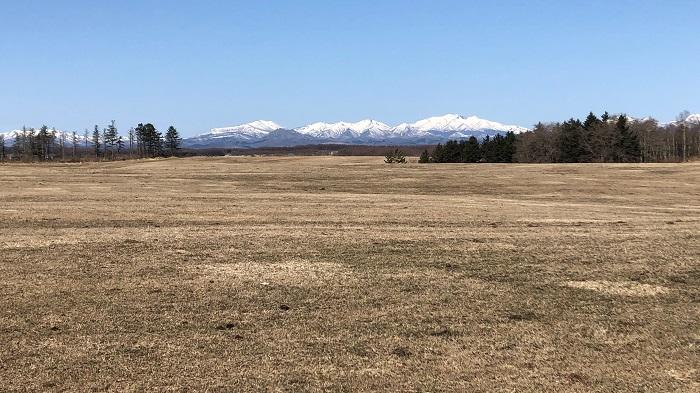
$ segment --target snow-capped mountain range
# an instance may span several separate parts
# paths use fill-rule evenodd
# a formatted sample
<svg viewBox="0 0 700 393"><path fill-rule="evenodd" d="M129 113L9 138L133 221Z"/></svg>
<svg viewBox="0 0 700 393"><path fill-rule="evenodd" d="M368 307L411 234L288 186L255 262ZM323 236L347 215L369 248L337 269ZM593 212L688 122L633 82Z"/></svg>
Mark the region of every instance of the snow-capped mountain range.
<svg viewBox="0 0 700 393"><path fill-rule="evenodd" d="M196 147L243 147L288 146L321 143L388 144L423 144L434 143L473 136L481 138L511 131L517 133L527 131L527 128L511 125L506 125L472 116L466 117L454 114L450 114L443 116L433 117L412 123L403 123L393 127L375 120L363 120L355 123L349 122L326 123L319 122L296 128L286 128L270 121L258 121L233 127L215 128L208 133L184 140L185 146Z"/></svg>
<svg viewBox="0 0 700 393"><path fill-rule="evenodd" d="M231 127L215 128L206 133L190 138L184 139L184 146L197 148L208 147L257 147L290 146L327 143L381 145L401 145L433 144L452 139L460 139L472 136L479 138L501 134L511 131L517 133L526 132L527 128L511 125L506 125L472 116L466 117L454 114L449 114L444 116L432 117L412 123L402 123L393 127L375 120L363 120L355 123L349 122L326 123L319 122L296 128L286 128L274 122L262 120ZM21 134L22 130L13 130L1 134L4 138L5 146L12 146L17 134ZM682 122L689 125L700 125L700 114L691 114ZM56 130L57 140L64 134L66 144L72 144L72 132ZM83 134L79 132L76 136L79 144L86 143ZM651 118L634 119L630 117L630 121L644 121ZM665 124L676 125L677 121Z"/></svg>
<svg viewBox="0 0 700 393"><path fill-rule="evenodd" d="M6 146L12 146L14 143L17 136L22 134L23 130L12 130L4 133L0 133L0 135L4 137L4 142ZM73 141L73 134L72 132L56 130L55 132L56 138L56 142L60 143L61 138L64 137L65 145L72 145ZM78 144L83 144L85 140L83 133L76 133L76 140ZM38 129L34 129L34 134L38 133ZM29 133L29 130L26 132Z"/></svg>

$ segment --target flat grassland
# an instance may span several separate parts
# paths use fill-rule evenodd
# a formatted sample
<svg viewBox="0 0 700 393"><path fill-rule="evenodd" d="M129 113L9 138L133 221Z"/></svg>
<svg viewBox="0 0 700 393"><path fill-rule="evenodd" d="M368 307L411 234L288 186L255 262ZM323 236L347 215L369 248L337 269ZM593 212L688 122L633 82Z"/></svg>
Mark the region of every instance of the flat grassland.
<svg viewBox="0 0 700 393"><path fill-rule="evenodd" d="M223 157L74 164L0 166L0 389L6 391L111 390L306 391L698 391L700 374L700 164L586 165L385 165L380 157Z"/></svg>

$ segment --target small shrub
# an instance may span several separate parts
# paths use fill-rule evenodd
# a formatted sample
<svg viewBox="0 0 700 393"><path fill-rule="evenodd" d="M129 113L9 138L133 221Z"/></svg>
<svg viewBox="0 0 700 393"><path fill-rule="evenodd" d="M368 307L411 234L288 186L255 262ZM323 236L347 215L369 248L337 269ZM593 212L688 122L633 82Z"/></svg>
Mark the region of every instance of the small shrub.
<svg viewBox="0 0 700 393"><path fill-rule="evenodd" d="M405 155L402 151L397 148L393 151L388 152L385 156L385 163L393 164L394 163L403 164L407 163Z"/></svg>
<svg viewBox="0 0 700 393"><path fill-rule="evenodd" d="M421 153L419 160L419 163L429 163L430 161L430 155L427 149Z"/></svg>

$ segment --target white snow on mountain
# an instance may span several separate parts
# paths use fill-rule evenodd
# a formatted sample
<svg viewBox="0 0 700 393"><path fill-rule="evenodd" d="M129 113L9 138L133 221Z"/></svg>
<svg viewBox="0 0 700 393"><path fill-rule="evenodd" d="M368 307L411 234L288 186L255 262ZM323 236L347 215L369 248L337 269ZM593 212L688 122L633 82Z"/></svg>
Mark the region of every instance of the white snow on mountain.
<svg viewBox="0 0 700 393"><path fill-rule="evenodd" d="M653 120L653 118L649 116L647 116L640 118L634 117L629 115L625 115L627 118L629 122L636 123L643 123L647 121ZM617 121L617 118L621 115L616 115L612 117L612 121Z"/></svg>
<svg viewBox="0 0 700 393"><path fill-rule="evenodd" d="M338 137L344 134L349 134L353 136L359 136L366 132L371 135L378 136L385 135L390 132L391 127L383 123L373 120L366 119L355 123L342 122L334 123L327 123L319 122L293 129L297 132L315 137L330 138Z"/></svg>
<svg viewBox="0 0 700 393"><path fill-rule="evenodd" d="M444 116L432 117L410 124L404 123L397 126L392 129L393 134L405 136L426 134L432 132L449 132L461 136L469 136L471 133L481 131L490 131L507 132L512 131L516 133L524 132L528 130L527 128L511 125L507 125L487 120L474 116L465 117L455 114L449 114Z"/></svg>
<svg viewBox="0 0 700 393"><path fill-rule="evenodd" d="M700 124L700 114L691 114L686 118L684 122L688 124Z"/></svg>
<svg viewBox="0 0 700 393"><path fill-rule="evenodd" d="M664 125L677 125L681 123L688 125L700 125L700 114L690 114L683 120L679 122L678 120L671 121L667 123L661 124Z"/></svg>
<svg viewBox="0 0 700 393"><path fill-rule="evenodd" d="M4 132L0 132L0 133L4 138L5 143L13 143L15 139L18 134L21 134L22 130L11 130L13 131Z"/></svg>
<svg viewBox="0 0 700 393"><path fill-rule="evenodd" d="M22 134L22 130L14 130L6 132L0 132L4 139L6 146L13 145L17 136ZM72 131L62 131L56 130L56 138L55 143L61 143L61 138L63 135L65 143L69 145L72 144L73 139L73 135ZM83 133L77 131L76 135L76 139L78 143L83 143L85 139ZM38 134L38 129L34 129L35 136L37 132ZM49 130L50 133L53 130ZM26 131L29 133L29 130Z"/></svg>
<svg viewBox="0 0 700 393"><path fill-rule="evenodd" d="M361 137L375 139L418 137L439 133L457 137L467 137L475 133L484 132L505 132L512 131L516 133L527 131L527 128L511 125L506 125L496 122L482 119L476 116L464 117L455 113L442 116L429 118L412 123L403 123L393 127L379 121L368 119L357 122L339 122L333 123L319 122L291 129L300 134L324 139ZM284 128L272 121L256 121L251 123L230 127L212 129L209 133L202 134L192 139L197 140L224 138L232 138L247 140L251 140L263 138L272 132Z"/></svg>
<svg viewBox="0 0 700 393"><path fill-rule="evenodd" d="M260 120L249 123L236 126L219 128L213 128L209 134L200 135L199 137L207 136L213 138L219 138L233 136L233 135L242 137L253 138L259 138L265 136L271 132L282 128L281 126L271 121Z"/></svg>

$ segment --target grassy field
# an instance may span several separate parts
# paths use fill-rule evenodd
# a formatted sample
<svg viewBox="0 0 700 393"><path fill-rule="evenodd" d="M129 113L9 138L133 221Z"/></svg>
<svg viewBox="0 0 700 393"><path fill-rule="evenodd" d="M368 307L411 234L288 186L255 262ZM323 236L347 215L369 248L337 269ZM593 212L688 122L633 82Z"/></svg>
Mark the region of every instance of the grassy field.
<svg viewBox="0 0 700 393"><path fill-rule="evenodd" d="M0 166L0 391L112 390L291 391L698 391L700 387L700 164L600 165L385 165L380 157L202 158L105 163Z"/></svg>

